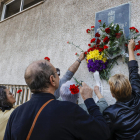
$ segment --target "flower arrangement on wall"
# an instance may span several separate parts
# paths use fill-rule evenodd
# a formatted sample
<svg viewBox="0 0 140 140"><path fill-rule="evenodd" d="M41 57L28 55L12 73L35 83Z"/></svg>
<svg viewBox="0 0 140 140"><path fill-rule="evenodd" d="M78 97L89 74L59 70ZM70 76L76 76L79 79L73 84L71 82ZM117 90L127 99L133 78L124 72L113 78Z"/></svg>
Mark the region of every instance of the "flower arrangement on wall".
<svg viewBox="0 0 140 140"><path fill-rule="evenodd" d="M87 29L86 32L91 35L91 39L89 45L88 43L89 48L85 51L80 48L81 47L74 44L72 43L74 42L66 42L75 46L81 50L81 52L85 52L86 59L87 65L89 72L93 72L98 71L101 79L108 80L110 76L110 72L114 65L114 64L118 64L116 60L117 60L121 55L125 62L127 62L126 56L128 56L128 47L127 49L128 41L132 38L137 39L140 35L138 30L134 27L130 27L130 34L128 38L125 37L124 31L120 27L118 24L110 23L112 24L107 25L100 20L98 21L100 25L100 26L97 33L95 33L95 36L93 36L94 32L94 26L91 26L91 29ZM139 43L135 46L134 50L136 51L140 49L140 41L137 42ZM75 55L79 55L77 52ZM140 53L137 53L137 55L140 55Z"/></svg>

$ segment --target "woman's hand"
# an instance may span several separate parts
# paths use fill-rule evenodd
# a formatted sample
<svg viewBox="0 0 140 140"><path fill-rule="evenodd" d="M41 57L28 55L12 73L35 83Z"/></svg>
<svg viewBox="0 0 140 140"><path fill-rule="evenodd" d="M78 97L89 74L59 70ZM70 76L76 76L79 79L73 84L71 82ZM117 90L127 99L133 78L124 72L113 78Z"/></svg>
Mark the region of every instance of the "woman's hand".
<svg viewBox="0 0 140 140"><path fill-rule="evenodd" d="M94 91L97 96L99 99L103 98L103 96L101 94L99 90L99 86L96 85L94 88Z"/></svg>
<svg viewBox="0 0 140 140"><path fill-rule="evenodd" d="M133 40L132 38L129 42L128 47L128 49L132 51L133 49L134 51L135 43L134 38Z"/></svg>

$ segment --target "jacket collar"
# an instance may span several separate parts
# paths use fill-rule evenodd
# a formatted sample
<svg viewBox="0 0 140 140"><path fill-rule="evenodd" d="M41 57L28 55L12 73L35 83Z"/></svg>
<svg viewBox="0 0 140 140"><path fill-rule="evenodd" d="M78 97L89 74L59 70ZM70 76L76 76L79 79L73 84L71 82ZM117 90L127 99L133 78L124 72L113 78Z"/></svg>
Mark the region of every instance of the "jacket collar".
<svg viewBox="0 0 140 140"><path fill-rule="evenodd" d="M55 96L53 94L49 93L36 93L32 94L32 95L31 99L36 98L44 98L55 99Z"/></svg>

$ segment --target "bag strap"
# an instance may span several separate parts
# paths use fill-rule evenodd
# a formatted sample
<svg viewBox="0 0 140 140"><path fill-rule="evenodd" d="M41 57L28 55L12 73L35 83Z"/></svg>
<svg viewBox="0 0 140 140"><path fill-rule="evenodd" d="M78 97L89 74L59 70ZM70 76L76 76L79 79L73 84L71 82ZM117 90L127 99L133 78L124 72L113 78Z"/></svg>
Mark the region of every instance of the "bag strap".
<svg viewBox="0 0 140 140"><path fill-rule="evenodd" d="M35 125L38 118L40 114L46 105L53 100L55 99L52 99L48 101L44 104L43 105L39 110L37 114L38 115L36 115L31 127L27 137L26 140L29 140Z"/></svg>

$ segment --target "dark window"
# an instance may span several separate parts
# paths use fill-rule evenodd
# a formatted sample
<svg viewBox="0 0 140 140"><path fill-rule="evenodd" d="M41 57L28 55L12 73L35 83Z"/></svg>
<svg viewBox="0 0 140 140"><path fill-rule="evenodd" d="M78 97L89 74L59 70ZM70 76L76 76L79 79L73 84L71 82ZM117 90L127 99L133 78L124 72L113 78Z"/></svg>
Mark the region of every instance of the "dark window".
<svg viewBox="0 0 140 140"><path fill-rule="evenodd" d="M5 20L4 19L9 17L17 13L22 11L23 10L32 6L44 0L12 0L8 3L4 4L2 14L1 20Z"/></svg>
<svg viewBox="0 0 140 140"><path fill-rule="evenodd" d="M7 5L5 9L5 16L3 17L7 18L12 15L17 13L21 11L20 10L21 0L16 0L18 1L14 1Z"/></svg>
<svg viewBox="0 0 140 140"><path fill-rule="evenodd" d="M31 6L36 4L41 1L43 0L24 0L24 4L23 9L25 9Z"/></svg>

